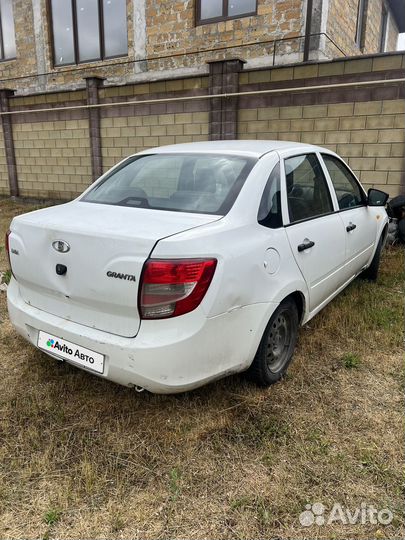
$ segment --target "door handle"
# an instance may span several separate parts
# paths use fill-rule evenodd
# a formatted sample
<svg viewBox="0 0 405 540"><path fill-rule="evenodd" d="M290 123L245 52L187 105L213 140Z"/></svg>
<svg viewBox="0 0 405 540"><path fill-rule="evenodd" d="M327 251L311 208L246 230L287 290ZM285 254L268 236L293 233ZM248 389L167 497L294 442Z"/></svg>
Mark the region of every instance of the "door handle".
<svg viewBox="0 0 405 540"><path fill-rule="evenodd" d="M315 244L315 242L311 241L306 239L304 242L298 245L298 251L301 252L310 248L314 246Z"/></svg>
<svg viewBox="0 0 405 540"><path fill-rule="evenodd" d="M355 229L356 229L357 225L350 222L346 228L347 233L348 232L350 232Z"/></svg>

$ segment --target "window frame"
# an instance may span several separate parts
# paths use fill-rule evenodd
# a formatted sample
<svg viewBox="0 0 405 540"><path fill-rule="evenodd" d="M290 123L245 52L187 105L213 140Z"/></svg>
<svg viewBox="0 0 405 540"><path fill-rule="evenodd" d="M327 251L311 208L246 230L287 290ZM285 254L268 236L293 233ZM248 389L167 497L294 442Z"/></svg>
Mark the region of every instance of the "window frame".
<svg viewBox="0 0 405 540"><path fill-rule="evenodd" d="M15 56L6 57L4 53L4 41L2 27L1 2L0 4L0 63L16 60L17 56L17 54L13 55ZM14 7L12 4L12 11L14 30L14 41L15 51L16 49L16 41L15 24Z"/></svg>
<svg viewBox="0 0 405 540"><path fill-rule="evenodd" d="M267 178L266 183L263 189L262 194L260 199L256 218L259 225L268 229L273 230L279 229L284 227L283 209L282 198L282 175L281 160L278 160L274 165L271 170ZM260 219L260 210L267 191L271 189L273 182L278 181L272 178L274 173L278 174L278 179L280 198L279 217L281 221L280 225L275 226L271 226L267 223L269 216L270 212L268 212L265 218Z"/></svg>
<svg viewBox="0 0 405 540"><path fill-rule="evenodd" d="M325 217L336 213L336 198L334 190L332 190L331 181L329 175L325 171L325 165L320 157L319 151L314 150L305 152L301 151L292 153L283 153L281 161L282 161L282 174L281 179L282 187L282 211L284 228L300 224L317 219L321 219ZM285 163L288 159L301 156L307 156L309 155L314 155L317 161L323 174L332 209L331 211L302 219L294 221L291 221L288 203L288 197L286 181ZM284 191L284 198L283 196Z"/></svg>
<svg viewBox="0 0 405 540"><path fill-rule="evenodd" d="M207 19L201 19L201 2L205 0L196 0L195 5L195 16L196 26L231 20L238 19L251 16L257 16L258 0L255 0L255 10L253 11L230 16L227 15L228 11L229 4L229 0L222 0L222 15L220 16Z"/></svg>
<svg viewBox="0 0 405 540"><path fill-rule="evenodd" d="M76 0L66 0L67 4L70 1L72 13L73 33L73 43L74 61L57 64L56 61L55 47L53 25L53 19L52 0L47 0L48 27L49 27L50 44L52 64L53 68L58 68L72 65L87 64L87 63L100 62L117 58L121 58L128 57L128 24L126 24L127 48L126 54L108 55L105 54L104 16L104 11L103 0L97 0L98 8L99 38L100 54L100 58L80 60L79 42L78 33L77 11Z"/></svg>
<svg viewBox="0 0 405 540"><path fill-rule="evenodd" d="M322 167L327 178L336 208L336 212L343 212L364 207L367 206L367 195L362 185L354 173L350 168L340 156L330 153L326 152L319 152L319 160L321 161ZM355 206L340 209L339 205L339 201L337 197L336 190L326 164L324 160L324 156L328 156L338 161L342 164L345 169L353 179L355 183L358 187L362 198L362 203Z"/></svg>
<svg viewBox="0 0 405 540"><path fill-rule="evenodd" d="M365 43L365 35L366 23L368 7L368 0L359 0L357 13L356 24L355 43L360 50L364 49Z"/></svg>
<svg viewBox="0 0 405 540"><path fill-rule="evenodd" d="M380 35L379 52L381 53L386 52L388 39L389 22L390 16L389 10L384 1L382 3L381 18L380 31Z"/></svg>

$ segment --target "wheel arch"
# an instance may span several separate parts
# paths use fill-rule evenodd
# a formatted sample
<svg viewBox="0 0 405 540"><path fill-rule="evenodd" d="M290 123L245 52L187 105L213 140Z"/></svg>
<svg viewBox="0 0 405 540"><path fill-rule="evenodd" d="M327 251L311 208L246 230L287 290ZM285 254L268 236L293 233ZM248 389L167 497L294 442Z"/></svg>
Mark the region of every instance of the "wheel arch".
<svg viewBox="0 0 405 540"><path fill-rule="evenodd" d="M295 303L297 307L299 320L299 324L301 325L304 319L305 314L306 310L306 300L304 295L301 291L297 290L296 290L285 297L283 301L288 299L292 299Z"/></svg>

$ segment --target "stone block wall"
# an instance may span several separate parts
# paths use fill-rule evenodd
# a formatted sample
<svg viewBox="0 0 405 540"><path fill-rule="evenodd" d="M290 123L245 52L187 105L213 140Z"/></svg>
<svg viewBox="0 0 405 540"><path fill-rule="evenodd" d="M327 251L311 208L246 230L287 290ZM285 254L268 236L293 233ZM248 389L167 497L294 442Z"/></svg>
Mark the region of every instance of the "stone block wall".
<svg viewBox="0 0 405 540"><path fill-rule="evenodd" d="M53 122L33 122L19 123L14 126L14 140L20 195L24 197L69 199L73 198L87 187L91 178L90 145L87 120L60 120Z"/></svg>
<svg viewBox="0 0 405 540"><path fill-rule="evenodd" d="M88 186L91 178L90 141L87 113L83 109L78 111L38 112L20 114L12 116L13 128L13 136L20 196L26 197L58 199L69 199L73 198ZM30 110L83 104L84 92L79 92L50 94L27 97L17 97L10 99L10 110Z"/></svg>
<svg viewBox="0 0 405 540"><path fill-rule="evenodd" d="M7 195L10 193L9 189L8 170L6 160L5 148L4 143L4 139L2 131L0 131L0 196Z"/></svg>
<svg viewBox="0 0 405 540"><path fill-rule="evenodd" d="M40 94L21 97L7 94L8 110L14 114L1 117L9 119L0 132L0 195L11 194L9 186L18 184L20 196L39 198L71 199L84 190L100 172L104 172L123 158L142 150L162 145L227 138L288 140L315 144L332 149L345 158L366 187L377 186L389 192L392 197L405 189L405 87L403 83L405 76L405 52L263 69L245 70L242 62L231 60L221 67L217 62L211 65L210 75L117 86L88 85L86 90ZM10 143L15 155L15 168L6 162L6 153L10 154ZM222 92L242 94L237 97L220 97ZM91 90L96 108L88 109ZM10 134L10 120L12 129L12 139L3 137L4 128Z"/></svg>
<svg viewBox="0 0 405 540"><path fill-rule="evenodd" d="M366 188L377 187L395 195L401 190L401 176L404 164L404 146L405 104L403 100L382 100L358 103L353 102L319 105L311 105L248 109L242 109L239 113L239 138L248 139L266 139L289 140L318 145L328 148L342 156L360 179Z"/></svg>
<svg viewBox="0 0 405 540"><path fill-rule="evenodd" d="M106 171L120 160L136 152L152 147L170 144L175 144L208 140L208 112L190 112L188 113L176 113L112 117L103 118L101 122L103 167Z"/></svg>
<svg viewBox="0 0 405 540"><path fill-rule="evenodd" d="M101 109L101 145L104 171L121 159L141 150L156 146L206 140L208 139L209 104L208 100L194 100L188 102L158 103L151 105L121 105L117 107L105 108ZM100 89L100 102L105 103L114 103L136 99L141 101L165 98L169 99L183 96L206 95L208 90L208 77L193 77L195 78L179 79L119 87Z"/></svg>
<svg viewBox="0 0 405 540"><path fill-rule="evenodd" d="M290 84L291 90L300 85L307 89L289 94L271 94L240 98L238 121L238 138L288 140L319 145L328 148L342 156L367 188L373 186L389 192L393 196L404 191L405 135L405 92L404 84L381 85L373 87L333 87L334 84L343 84L356 79L366 81L386 78L388 71L394 79L405 75L405 54L341 60L304 66L253 71L240 74L240 91L265 90ZM310 85L332 85L319 91L310 91Z"/></svg>

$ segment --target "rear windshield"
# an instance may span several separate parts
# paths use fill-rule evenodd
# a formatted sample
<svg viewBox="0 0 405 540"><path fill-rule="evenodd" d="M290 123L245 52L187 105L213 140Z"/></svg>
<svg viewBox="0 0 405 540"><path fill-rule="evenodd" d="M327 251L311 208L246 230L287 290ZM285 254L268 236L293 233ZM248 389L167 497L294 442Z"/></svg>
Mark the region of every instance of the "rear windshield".
<svg viewBox="0 0 405 540"><path fill-rule="evenodd" d="M87 193L81 200L95 203L197 213L225 215L236 199L245 180L255 163L255 159L246 157L211 154L152 154L130 158Z"/></svg>

